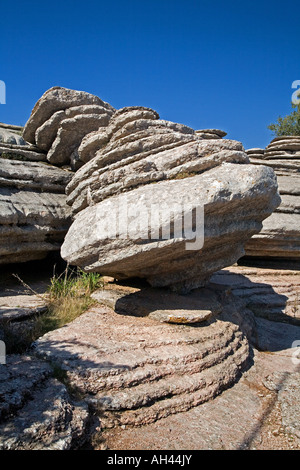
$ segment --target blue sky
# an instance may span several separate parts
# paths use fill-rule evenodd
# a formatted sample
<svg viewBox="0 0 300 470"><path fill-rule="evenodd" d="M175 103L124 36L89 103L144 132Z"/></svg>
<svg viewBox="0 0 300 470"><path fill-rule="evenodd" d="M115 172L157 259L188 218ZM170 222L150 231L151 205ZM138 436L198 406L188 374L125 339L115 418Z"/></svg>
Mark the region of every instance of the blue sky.
<svg viewBox="0 0 300 470"><path fill-rule="evenodd" d="M265 147L273 137L266 125L291 112L292 81L300 80L299 1L254 1L148 0L97 0L26 1L0 2L0 50L1 56L0 77L6 84L6 105L0 104L0 121L24 126L35 103L48 88L57 85L94 93L117 108L134 105L148 106L159 112L161 118L186 124L196 129L207 128L219 128L228 132L228 138L242 141L245 147Z"/></svg>

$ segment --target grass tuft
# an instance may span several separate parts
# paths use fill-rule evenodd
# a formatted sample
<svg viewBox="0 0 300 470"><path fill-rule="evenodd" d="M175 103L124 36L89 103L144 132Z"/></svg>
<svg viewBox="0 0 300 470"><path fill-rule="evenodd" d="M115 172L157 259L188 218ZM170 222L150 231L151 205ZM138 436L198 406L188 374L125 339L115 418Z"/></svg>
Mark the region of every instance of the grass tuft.
<svg viewBox="0 0 300 470"><path fill-rule="evenodd" d="M80 269L70 269L68 266L63 273L59 275L54 274L50 281L50 285L46 294L47 306L46 312L38 315L26 322L9 322L2 326L8 353L22 353L26 352L34 341L49 331L59 328L74 320L92 306L95 302L91 297L91 293L98 288L102 287L103 283L101 275L97 273L86 273ZM33 290L16 275L15 277L25 286Z"/></svg>

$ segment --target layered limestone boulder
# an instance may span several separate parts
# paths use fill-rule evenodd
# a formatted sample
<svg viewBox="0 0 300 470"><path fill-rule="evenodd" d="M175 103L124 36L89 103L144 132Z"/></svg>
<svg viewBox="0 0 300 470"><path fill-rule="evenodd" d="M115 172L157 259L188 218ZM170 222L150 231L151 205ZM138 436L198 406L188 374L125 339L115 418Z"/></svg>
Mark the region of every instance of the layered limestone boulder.
<svg viewBox="0 0 300 470"><path fill-rule="evenodd" d="M171 286L174 290L187 291L203 284L214 271L232 264L243 255L246 241L261 230L263 220L268 217L280 203L275 174L271 168L251 165L241 143L233 140L203 138L189 127L160 119L155 111L142 107L129 107L116 111L106 129L86 135L78 149L79 158L87 163L78 170L66 188L67 202L71 205L75 219L64 241L61 252L63 258L73 265L77 265L88 271L95 271L120 279L133 277L146 278L152 286ZM187 244L190 239L196 243Z"/></svg>
<svg viewBox="0 0 300 470"><path fill-rule="evenodd" d="M111 117L114 113L115 109L109 104L103 101L98 97L89 93L81 91L67 89L62 87L53 87L47 90L35 105L23 131L23 138L28 142L35 145L47 154L47 161L52 164L60 166L65 165L71 165L72 169L77 170L82 164L79 158L77 150L84 136L90 132L98 130L107 126Z"/></svg>
<svg viewBox="0 0 300 470"><path fill-rule="evenodd" d="M46 163L33 161L26 161L4 158L0 157L0 264L23 262L44 258L49 252L58 251L71 222L70 217L70 210L66 203L65 186L70 181L72 173L55 167Z"/></svg>
<svg viewBox="0 0 300 470"><path fill-rule="evenodd" d="M246 151L252 163L256 165L267 165L274 169L277 176L279 190L282 202L272 215L263 222L263 228L261 232L253 237L246 245L246 254L250 256L263 257L273 257L293 259L300 259L300 137L294 136L281 136L273 139L266 149L250 149Z"/></svg>

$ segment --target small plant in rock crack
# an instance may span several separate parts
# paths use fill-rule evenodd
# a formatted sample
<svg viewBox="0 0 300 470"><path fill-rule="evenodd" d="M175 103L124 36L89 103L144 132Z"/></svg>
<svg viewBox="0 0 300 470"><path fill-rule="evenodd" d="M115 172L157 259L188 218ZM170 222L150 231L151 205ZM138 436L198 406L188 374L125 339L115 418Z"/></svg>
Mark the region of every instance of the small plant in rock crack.
<svg viewBox="0 0 300 470"><path fill-rule="evenodd" d="M93 291L103 286L102 276L97 273L86 273L80 269L72 269L67 267L63 273L59 274L54 274L50 280L50 284L46 294L42 295L37 293L17 275L14 275L23 285L29 291L41 298L46 304L45 312L35 315L26 322L6 322L2 327L7 344L9 344L9 353L22 353L28 350L33 342L48 331L59 328L74 320L92 306L95 302L90 296ZM22 334L19 333L21 328Z"/></svg>

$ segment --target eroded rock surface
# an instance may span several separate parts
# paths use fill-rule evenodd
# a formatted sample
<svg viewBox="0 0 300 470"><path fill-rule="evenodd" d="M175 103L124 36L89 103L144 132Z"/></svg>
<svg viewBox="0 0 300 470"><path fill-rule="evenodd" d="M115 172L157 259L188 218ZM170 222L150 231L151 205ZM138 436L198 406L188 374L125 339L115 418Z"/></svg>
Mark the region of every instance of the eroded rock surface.
<svg viewBox="0 0 300 470"><path fill-rule="evenodd" d="M70 211L66 204L65 187L70 180L71 173L41 162L23 161L0 158L0 264L4 264L20 262L43 258L50 252L59 250L70 223Z"/></svg>
<svg viewBox="0 0 300 470"><path fill-rule="evenodd" d="M265 257L272 257L292 259L300 259L300 233L299 229L300 225L300 138L296 136L281 136L273 139L266 149L249 149L247 152L251 162L256 165L260 164L270 166L276 172L280 196L282 201L280 205L269 218L264 220L262 231L254 236L246 245L246 252L248 256Z"/></svg>
<svg viewBox="0 0 300 470"><path fill-rule="evenodd" d="M88 420L88 413L86 405L72 403L65 386L53 378L53 370L47 363L32 357L23 355L8 355L5 364L0 364L0 450L69 450L77 447L85 441L84 435Z"/></svg>
<svg viewBox="0 0 300 470"><path fill-rule="evenodd" d="M83 137L91 132L107 126L111 117L115 111L113 107L96 96L86 92L68 89L61 87L53 87L46 91L36 104L25 126L23 133L23 138L40 149L47 153L47 160L52 164L60 166L63 165L71 165L72 169L76 170L84 163L80 159L77 151Z"/></svg>
<svg viewBox="0 0 300 470"><path fill-rule="evenodd" d="M61 252L64 259L89 271L95 271L121 279L132 277L146 278L152 286L171 286L176 290L186 291L202 285L213 272L236 261L244 252L243 246L250 236L260 231L262 220L268 216L280 202L274 172L267 167L249 165L249 161L240 142L223 139L205 139L186 126L158 119L157 113L149 108L135 107L117 110L106 129L86 136L78 149L79 157L87 162L74 176L66 189L68 202L71 206L75 219L65 239ZM191 220L193 210L200 214L204 207L204 248L186 250L187 237L182 234L182 213L190 215L190 227L195 231L196 222ZM160 234L173 223L180 231L171 230L170 235L164 238ZM128 212L125 206L135 212L136 221L127 218ZM159 218L151 215L152 207L158 208ZM119 217L117 227L113 217ZM137 220L136 214L145 218ZM131 224L131 234L127 232Z"/></svg>
<svg viewBox="0 0 300 470"><path fill-rule="evenodd" d="M0 123L0 155L2 158L18 160L25 161L46 161L46 154L40 149L37 146L30 144L23 139L22 134L23 127L16 126Z"/></svg>
<svg viewBox="0 0 300 470"><path fill-rule="evenodd" d="M38 356L55 362L66 372L71 383L94 409L101 409L101 424L110 427L118 425L141 425L191 408L214 397L237 380L242 370L247 366L251 353L249 343L244 331L251 334L254 318L245 310L243 317L238 305L228 299L227 306L222 309L222 313L194 326L162 323L150 315L144 316L132 315L132 311L127 313L118 313L107 307L93 307L70 324L61 329L46 334L35 342L35 351ZM201 289L190 302L194 311L198 296L201 308ZM189 309L189 298L186 299L186 309ZM171 304L169 310L175 309Z"/></svg>

